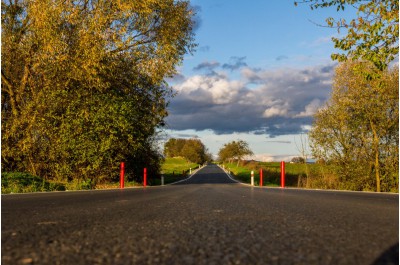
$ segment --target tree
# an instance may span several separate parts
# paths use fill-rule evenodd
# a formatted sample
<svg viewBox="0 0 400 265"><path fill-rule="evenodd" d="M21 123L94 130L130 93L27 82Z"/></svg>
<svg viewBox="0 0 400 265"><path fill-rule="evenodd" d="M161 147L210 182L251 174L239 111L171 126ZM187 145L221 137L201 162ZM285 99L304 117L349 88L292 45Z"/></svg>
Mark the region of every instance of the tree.
<svg viewBox="0 0 400 265"><path fill-rule="evenodd" d="M205 157L205 162L213 162L213 154L207 149L206 148Z"/></svg>
<svg viewBox="0 0 400 265"><path fill-rule="evenodd" d="M206 160L206 149L203 143L198 139L190 139L188 140L187 140L182 150L182 154L188 161L199 164L203 164Z"/></svg>
<svg viewBox="0 0 400 265"><path fill-rule="evenodd" d="M367 62L348 62L338 66L335 73L332 96L326 106L317 112L314 123L309 135L311 142L314 157L321 159L338 166L337 170L345 185L349 188L358 190L371 189L378 191L398 191L398 149L399 135L398 66L381 72L380 78L368 80L357 70L361 69L365 73L375 71L374 66Z"/></svg>
<svg viewBox="0 0 400 265"><path fill-rule="evenodd" d="M299 163L304 164L306 162L304 158L302 157L293 157L291 160L291 162L295 163Z"/></svg>
<svg viewBox="0 0 400 265"><path fill-rule="evenodd" d="M247 142L246 142L242 140L237 140L239 141L233 141L226 144L220 149L218 154L219 158L221 161L225 161L229 160L230 161L234 159L237 159L237 167L239 164L240 160L242 160L244 156L249 155L253 155L253 153L249 147Z"/></svg>
<svg viewBox="0 0 400 265"><path fill-rule="evenodd" d="M142 166L154 166L161 159L154 140L158 128L162 127L167 113L166 108L173 91L163 79L176 73L176 65L182 61L184 54L193 50L193 11L187 1L160 0L126 1L85 0L81 1L2 1L2 60L1 69L2 89L1 114L2 124L2 166L4 171L25 171L48 178L110 178L118 176L119 161L128 161L132 164L140 160ZM143 162L148 153L153 157Z"/></svg>
<svg viewBox="0 0 400 265"><path fill-rule="evenodd" d="M297 163L301 163L304 164L306 175L306 188L309 188L309 180L310 172L309 167L307 163L307 160L309 156L309 146L307 138L302 134L300 136L300 144L297 143L296 138L295 140L295 144L298 151L299 151L301 155L302 156L297 158ZM293 160L292 158L292 162L294 162Z"/></svg>
<svg viewBox="0 0 400 265"><path fill-rule="evenodd" d="M180 139L170 138L164 145L164 155L167 157L174 157L183 156L182 154L182 150L185 145L186 141L185 139Z"/></svg>
<svg viewBox="0 0 400 265"><path fill-rule="evenodd" d="M335 6L338 11L347 8L356 8L358 17L348 21L343 19L335 20L331 17L327 18L326 22L328 27L347 30L347 35L342 38L332 38L336 48L343 50L345 54L332 54L332 59L342 62L349 59L354 60L360 59L370 61L380 70L384 70L394 58L398 56L399 48L399 0L371 0L367 1L357 0L307 0L294 3L306 3L310 5L311 9L323 8Z"/></svg>
<svg viewBox="0 0 400 265"><path fill-rule="evenodd" d="M208 159L207 152L208 152L204 144L198 139L180 139L170 138L164 145L164 153L166 157L175 157L180 156L193 163L202 164Z"/></svg>

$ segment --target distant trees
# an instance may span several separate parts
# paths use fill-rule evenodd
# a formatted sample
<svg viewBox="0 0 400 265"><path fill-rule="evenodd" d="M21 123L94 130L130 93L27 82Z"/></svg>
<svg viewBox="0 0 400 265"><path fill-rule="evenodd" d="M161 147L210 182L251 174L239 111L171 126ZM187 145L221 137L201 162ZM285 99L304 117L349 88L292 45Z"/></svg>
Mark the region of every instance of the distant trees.
<svg viewBox="0 0 400 265"><path fill-rule="evenodd" d="M301 157L293 157L291 160L292 163L299 163L303 164L307 162L306 161L305 158Z"/></svg>
<svg viewBox="0 0 400 265"><path fill-rule="evenodd" d="M164 153L166 157L176 157L180 156L193 163L202 164L207 161L211 161L212 159L211 155L208 152L204 144L198 139L179 139L171 138L165 143L164 148Z"/></svg>
<svg viewBox="0 0 400 265"><path fill-rule="evenodd" d="M237 165L239 165L240 160L242 160L244 156L250 155L254 155L251 149L249 148L248 143L242 140L237 140L239 141L233 141L226 144L220 149L218 154L220 162L221 161L228 161L232 162L235 158L237 161Z"/></svg>
<svg viewBox="0 0 400 265"><path fill-rule="evenodd" d="M170 138L164 145L164 155L167 157L176 157L181 156L182 152L182 150L186 142L186 139L182 139Z"/></svg>
<svg viewBox="0 0 400 265"><path fill-rule="evenodd" d="M27 1L2 1L1 16L2 25L1 70L1 89L2 171L25 171L48 179L55 178L59 180L86 178L97 180L117 177L119 161L128 161L127 169L138 167L139 175L144 165L157 172L161 156L154 141L157 128L162 127L167 114L166 107L172 91L163 79L176 73L175 66L182 60L185 53L193 49L193 12L188 1L160 0L129 1Z"/></svg>
<svg viewBox="0 0 400 265"><path fill-rule="evenodd" d="M346 62L337 67L334 78L332 96L327 105L316 113L314 124L309 135L311 141L312 151L315 158L337 166L337 170L344 185L349 189L358 190L397 191L399 183L399 164L398 159L399 151L398 147L399 139L399 72L398 67L382 71L379 76L371 80L366 79L363 73L376 71L375 66L368 62Z"/></svg>

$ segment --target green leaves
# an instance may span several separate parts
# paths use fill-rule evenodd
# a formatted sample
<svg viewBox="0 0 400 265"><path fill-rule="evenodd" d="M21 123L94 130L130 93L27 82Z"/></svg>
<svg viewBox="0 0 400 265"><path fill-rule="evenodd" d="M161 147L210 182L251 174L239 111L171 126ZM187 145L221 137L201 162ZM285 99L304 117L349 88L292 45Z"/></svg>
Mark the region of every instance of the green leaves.
<svg viewBox="0 0 400 265"><path fill-rule="evenodd" d="M212 160L207 153L207 150L203 143L198 139L179 139L171 138L165 143L164 148L164 152L165 156L170 158L177 157L183 157L187 160L193 163L202 164L207 161Z"/></svg>
<svg viewBox="0 0 400 265"><path fill-rule="evenodd" d="M312 9L322 7L336 6L337 12L346 8L356 8L358 17L350 21L349 23L342 19L336 20L330 17L326 21L328 27L340 29L347 29L347 35L342 38L333 38L334 46L346 53L340 53L332 54L332 59L342 62L348 60L359 60L357 59L367 60L373 63L377 69L381 71L387 68L390 62L398 55L399 49L398 43L399 33L399 2L395 0L361 1L359 0L332 0L328 1L322 0L308 0L301 3L308 3Z"/></svg>
<svg viewBox="0 0 400 265"><path fill-rule="evenodd" d="M98 180L117 178L119 161L125 160L131 176L139 175L145 165L155 174L158 170L160 157L154 140L157 128L162 127L167 114L166 107L172 94L164 79L176 72L175 66L182 61L184 54L194 48L192 9L187 1L160 0L128 1L57 1L16 1L2 2L2 118L2 165L7 170L25 171L48 178L71 179L89 178Z"/></svg>
<svg viewBox="0 0 400 265"><path fill-rule="evenodd" d="M376 68L369 62L346 62L337 67L334 79L332 96L326 106L317 112L312 130L309 135L312 144L313 154L317 159L322 159L337 166L338 172L342 179L344 185L349 185L354 189L362 190L374 187L376 191L398 191L398 160L392 157L398 157L399 128L398 123L399 104L398 97L398 67L376 74ZM365 78L365 73L376 76L369 80Z"/></svg>
<svg viewBox="0 0 400 265"><path fill-rule="evenodd" d="M239 141L233 141L226 144L220 149L218 154L219 158L221 161L225 161L235 159L240 160L245 156L249 155L253 155L253 153L249 147L247 142L246 142L242 140L237 140Z"/></svg>

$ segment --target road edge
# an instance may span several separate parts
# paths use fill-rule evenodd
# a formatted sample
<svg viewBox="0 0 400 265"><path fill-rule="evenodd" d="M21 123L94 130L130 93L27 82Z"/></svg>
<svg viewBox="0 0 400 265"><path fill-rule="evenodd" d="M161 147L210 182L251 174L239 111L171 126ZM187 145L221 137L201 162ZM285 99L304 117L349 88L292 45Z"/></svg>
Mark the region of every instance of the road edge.
<svg viewBox="0 0 400 265"><path fill-rule="evenodd" d="M201 170L205 167L207 166L204 165L198 169L194 170L192 174L188 177L184 179L174 182L162 185L158 185L162 187L163 186L175 185L175 184L183 182L189 180L191 178Z"/></svg>

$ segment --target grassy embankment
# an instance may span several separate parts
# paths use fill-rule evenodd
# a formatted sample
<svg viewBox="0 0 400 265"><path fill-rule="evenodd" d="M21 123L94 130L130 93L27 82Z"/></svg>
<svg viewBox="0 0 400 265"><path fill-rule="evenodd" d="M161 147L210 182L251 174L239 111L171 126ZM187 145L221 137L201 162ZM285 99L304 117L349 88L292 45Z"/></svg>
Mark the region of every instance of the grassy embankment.
<svg viewBox="0 0 400 265"><path fill-rule="evenodd" d="M285 163L285 186L292 187L327 189L339 189L339 180L337 176L333 174L331 168L326 165L313 164ZM254 182L257 187L259 184L260 169L263 169L263 184L266 186L280 186L280 162L258 162L252 161L250 162L242 162L238 167L236 163L225 164L225 168L229 169L237 180L246 183L250 183L251 171L254 170Z"/></svg>
<svg viewBox="0 0 400 265"><path fill-rule="evenodd" d="M86 180L80 180L76 179L72 181L68 182L63 182L51 180L46 180L40 177L32 175L28 173L14 172L3 172L1 175L1 194L18 193L40 192L61 191L87 190L96 189L114 189L119 188L120 184L119 182L105 183L97 184L93 183L90 179ZM126 181L124 187L131 187L143 185L141 183L137 183L133 181Z"/></svg>
<svg viewBox="0 0 400 265"><path fill-rule="evenodd" d="M32 175L28 173L12 172L3 172L1 175L1 194L18 193L36 192L55 191L62 191L66 190L65 184L56 182L51 182L47 181L42 178Z"/></svg>
<svg viewBox="0 0 400 265"><path fill-rule="evenodd" d="M106 189L119 188L119 182L98 184L94 184L89 180L75 180L71 182L63 182L47 181L40 177L32 175L28 173L12 172L2 172L1 177L1 194L17 193L40 192L56 191L75 190ZM189 163L183 158L167 158L163 164L162 169L164 173L164 183L166 184L181 180L186 177L191 167L193 171L199 164ZM161 185L161 178L151 179L149 178L149 185ZM141 183L131 182L125 182L125 187L141 186Z"/></svg>
<svg viewBox="0 0 400 265"><path fill-rule="evenodd" d="M178 157L174 157L176 158L166 158L162 166L162 169L164 177L164 184L172 183L183 179L187 177L190 171L191 168L193 172L196 168L199 168L199 164L187 162L184 158ZM155 185L159 185L161 184L161 180L157 180L155 184Z"/></svg>
<svg viewBox="0 0 400 265"><path fill-rule="evenodd" d="M25 173L2 173L1 182L2 194L11 193L36 192L72 190L113 188L119 188L119 182L94 185L89 182L75 180L74 182L64 183L47 181L41 178ZM328 165L308 164L294 164L286 163L286 176L285 185L291 187L297 187L327 189L340 189L340 185L338 177L334 175ZM229 169L233 174L235 178L244 183L250 183L250 172L254 169L255 185L259 186L259 174L261 167L263 171L264 186L280 186L280 162L265 163L257 162L245 162L237 166L236 163L232 164L225 164L225 168ZM198 168L199 164L189 163L183 158L167 158L163 164L162 168L164 175L164 183L166 184L178 181L186 178L189 172L190 168L194 169ZM152 179L150 185L161 185L161 179L159 178ZM126 182L125 187L142 185L134 182Z"/></svg>

